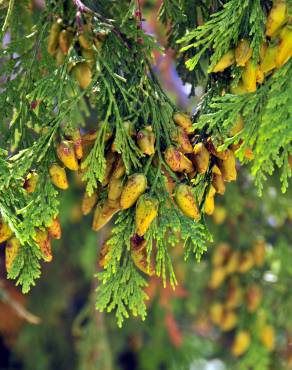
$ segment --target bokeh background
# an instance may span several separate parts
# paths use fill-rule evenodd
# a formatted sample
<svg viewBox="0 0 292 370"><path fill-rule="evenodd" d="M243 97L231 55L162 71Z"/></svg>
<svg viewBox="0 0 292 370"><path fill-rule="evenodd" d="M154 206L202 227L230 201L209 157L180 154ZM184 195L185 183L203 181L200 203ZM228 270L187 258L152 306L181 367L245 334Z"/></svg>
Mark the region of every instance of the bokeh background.
<svg viewBox="0 0 292 370"><path fill-rule="evenodd" d="M170 370L174 369L209 370L285 370L292 369L292 296L291 292L292 274L292 197L291 186L287 194L281 194L277 172L267 181L262 197L258 195L248 167L238 168L239 180L228 186L224 197L216 198L216 210L207 222L214 239L200 263L193 261L184 262L181 247L177 246L171 250L179 284L175 291L169 286L163 288L160 279L150 278L148 290L148 315L145 321L130 317L119 330L113 314L100 313L95 310L95 289L98 283L95 274L99 269L98 262L99 248L110 232L110 224L97 234L91 230L91 216L83 216L81 210L81 200L84 189L80 179L72 175L70 191L62 194L60 219L63 233L62 240L53 242L54 261L44 265L41 278L28 295L23 296L11 281L7 281L4 264L4 249L0 247L0 369L47 370ZM189 99L190 85L183 85L175 69L174 52L168 49L165 54L156 52L153 56L154 68L165 90L182 110L194 111L204 91L204 86L197 86L193 97ZM156 35L162 46L165 41L165 29L156 21L160 1L143 1L144 29L148 32ZM236 345L236 336L239 331L249 332L249 342L245 351L240 354L240 343ZM89 125L94 123L94 111L88 119ZM42 1L37 1L33 6L42 6Z"/></svg>

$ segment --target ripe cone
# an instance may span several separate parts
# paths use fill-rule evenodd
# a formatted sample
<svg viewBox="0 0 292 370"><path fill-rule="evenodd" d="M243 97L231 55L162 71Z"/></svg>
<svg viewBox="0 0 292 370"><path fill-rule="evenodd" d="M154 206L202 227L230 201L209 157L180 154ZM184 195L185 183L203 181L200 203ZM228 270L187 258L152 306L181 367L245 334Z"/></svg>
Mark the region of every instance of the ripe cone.
<svg viewBox="0 0 292 370"><path fill-rule="evenodd" d="M49 225L47 229L50 237L54 238L55 239L60 239L62 234L61 226L60 222L58 218L54 218Z"/></svg>
<svg viewBox="0 0 292 370"><path fill-rule="evenodd" d="M207 196L206 197L204 205L204 212L208 215L212 215L214 211L215 207L215 202L214 200L216 191L214 187L211 185Z"/></svg>
<svg viewBox="0 0 292 370"><path fill-rule="evenodd" d="M262 291L260 287L256 284L251 284L253 285L249 286L246 294L247 308L248 312L252 313L256 311L258 308L262 300Z"/></svg>
<svg viewBox="0 0 292 370"><path fill-rule="evenodd" d="M217 163L220 170L224 179L224 181L230 182L231 181L235 181L237 177L236 164L236 160L234 154L231 150L227 150L227 159L225 160L220 160L218 159Z"/></svg>
<svg viewBox="0 0 292 370"><path fill-rule="evenodd" d="M84 215L88 215L91 211L95 205L97 201L97 194L95 193L89 196L87 192L85 192L83 196L82 201L81 208L83 216Z"/></svg>
<svg viewBox="0 0 292 370"><path fill-rule="evenodd" d="M199 143L195 145L193 151L194 155L192 158L193 161L198 172L198 173L202 173L201 174L206 172L209 166L210 155L208 150L206 148L203 143Z"/></svg>
<svg viewBox="0 0 292 370"><path fill-rule="evenodd" d="M105 241L102 246L100 250L100 254L98 264L99 262L99 266L104 268L110 260L110 256L109 254L111 247L107 240Z"/></svg>
<svg viewBox="0 0 292 370"><path fill-rule="evenodd" d="M75 155L74 146L73 142L65 140L62 141L62 142L57 145L57 155L60 160L64 165L64 166L73 171L79 170L78 169L78 164L77 159Z"/></svg>
<svg viewBox="0 0 292 370"><path fill-rule="evenodd" d="M266 35L270 37L274 35L285 23L287 19L287 5L286 1L276 1L273 6L268 16L266 24Z"/></svg>
<svg viewBox="0 0 292 370"><path fill-rule="evenodd" d="M119 205L117 203L116 207L115 207L107 201L106 201L102 207L100 204L97 205L95 210L93 219L92 228L95 232L99 230L108 223L111 219L120 209Z"/></svg>
<svg viewBox="0 0 292 370"><path fill-rule="evenodd" d="M121 198L120 197L122 192L123 187L123 183L121 179L119 179L111 178L108 185L108 199L115 202L116 201Z"/></svg>
<svg viewBox="0 0 292 370"><path fill-rule="evenodd" d="M242 300L243 294L241 287L238 285L237 281L232 279L229 283L228 285L225 302L225 307L229 309L233 309L237 307L241 304Z"/></svg>
<svg viewBox="0 0 292 370"><path fill-rule="evenodd" d="M13 233L8 224L6 223L0 218L0 243L2 243L9 239L12 235Z"/></svg>
<svg viewBox="0 0 292 370"><path fill-rule="evenodd" d="M175 199L176 203L182 212L182 213L191 218L197 220L201 217L200 216L199 210L196 203L195 198L193 194L192 189L190 186L183 184L179 184L176 188L175 195Z"/></svg>
<svg viewBox="0 0 292 370"><path fill-rule="evenodd" d="M50 236L47 230L45 230L37 229L34 239L36 243L39 247L43 254L43 258L45 262L51 262L53 258L51 247L51 243Z"/></svg>
<svg viewBox="0 0 292 370"><path fill-rule="evenodd" d="M131 238L131 256L134 263L137 268L141 271L150 276L154 275L155 272L154 267L152 261L150 261L150 265L147 260L146 242L144 238L140 237L136 234Z"/></svg>
<svg viewBox="0 0 292 370"><path fill-rule="evenodd" d="M242 75L242 79L243 85L249 93L250 92L254 92L256 91L257 71L257 65L251 60L249 60L246 65L243 71Z"/></svg>
<svg viewBox="0 0 292 370"><path fill-rule="evenodd" d="M125 174L126 170L125 166L123 162L122 157L118 157L118 158L115 162L113 166L112 174L111 177L117 179L121 178Z"/></svg>
<svg viewBox="0 0 292 370"><path fill-rule="evenodd" d="M6 270L8 273L10 272L14 262L19 252L20 247L20 243L19 240L14 237L13 237L6 243L5 250L5 262Z"/></svg>
<svg viewBox="0 0 292 370"><path fill-rule="evenodd" d="M57 164L52 164L49 169L49 172L52 183L57 187L63 190L69 189L68 188L69 186L65 169L61 167Z"/></svg>
<svg viewBox="0 0 292 370"><path fill-rule="evenodd" d="M23 185L23 187L26 191L28 193L33 193L35 190L39 179L39 175L35 172L30 172L27 176Z"/></svg>
<svg viewBox="0 0 292 370"><path fill-rule="evenodd" d="M223 317L220 323L220 326L223 332L227 332L233 330L238 322L238 316L232 311L225 311L223 315Z"/></svg>
<svg viewBox="0 0 292 370"><path fill-rule="evenodd" d="M73 141L73 146L75 155L77 159L82 159L83 155L82 138L81 134L79 129L75 129L73 132L68 135L68 139L69 137L72 143Z"/></svg>
<svg viewBox="0 0 292 370"><path fill-rule="evenodd" d="M236 272L238 268L240 259L240 255L239 251L232 251L228 258L226 263L225 265L226 273L230 275Z"/></svg>
<svg viewBox="0 0 292 370"><path fill-rule="evenodd" d="M141 195L138 200L136 206L135 220L136 222L136 231L137 235L142 236L145 234L154 219L157 217L159 204L158 200L148 195Z"/></svg>
<svg viewBox="0 0 292 370"><path fill-rule="evenodd" d="M206 143L206 147L209 152L216 157L220 159L225 160L227 158L227 154L226 150L222 151L217 151L217 150L214 145L211 139L212 138L208 138Z"/></svg>
<svg viewBox="0 0 292 370"><path fill-rule="evenodd" d="M220 266L224 264L230 254L230 246L226 243L220 243L216 248L212 256L212 262L213 266Z"/></svg>
<svg viewBox="0 0 292 370"><path fill-rule="evenodd" d="M222 320L224 312L224 308L222 304L220 303L215 303L213 304L212 304L209 311L211 320L213 323L219 325Z"/></svg>
<svg viewBox="0 0 292 370"><path fill-rule="evenodd" d="M251 252L247 251L241 256L239 264L238 271L243 274L250 270L254 265L254 260L253 255Z"/></svg>
<svg viewBox="0 0 292 370"><path fill-rule="evenodd" d="M177 125L183 128L189 132L192 128L192 121L190 115L187 113L179 112L177 112L173 114L173 119L176 125Z"/></svg>
<svg viewBox="0 0 292 370"><path fill-rule="evenodd" d="M275 68L276 68L276 59L278 51L278 49L277 45L269 45L265 53L265 55L260 66L261 71L265 74L269 73L271 71Z"/></svg>
<svg viewBox="0 0 292 370"><path fill-rule="evenodd" d="M139 147L143 153L149 155L153 155L155 152L155 136L153 132L150 129L146 129L148 128L140 130L137 134L137 143Z"/></svg>
<svg viewBox="0 0 292 370"><path fill-rule="evenodd" d="M212 185L218 194L223 195L225 192L226 187L224 181L223 177L220 170L218 166L214 165L214 166L212 169Z"/></svg>
<svg viewBox="0 0 292 370"><path fill-rule="evenodd" d="M261 240L260 240L255 243L255 244L252 251L256 267L262 267L265 261L265 242Z"/></svg>
<svg viewBox="0 0 292 370"><path fill-rule="evenodd" d="M292 56L292 28L291 26L287 26L281 31L280 36L280 43L277 50L276 59L276 65L278 68L285 64Z"/></svg>
<svg viewBox="0 0 292 370"><path fill-rule="evenodd" d="M182 153L174 147L168 147L165 152L164 154L165 160L168 165L173 171L178 172L184 172L189 173L193 171L194 169L191 161Z"/></svg>
<svg viewBox="0 0 292 370"><path fill-rule="evenodd" d="M231 351L234 356L238 357L245 353L248 349L250 345L251 341L251 337L248 331L244 330L240 330L236 335L232 346Z"/></svg>
<svg viewBox="0 0 292 370"><path fill-rule="evenodd" d="M122 191L120 202L121 208L123 209L127 209L134 205L137 200L145 191L147 187L147 179L145 175L141 173L137 173L130 176L129 177Z"/></svg>
<svg viewBox="0 0 292 370"><path fill-rule="evenodd" d="M188 136L186 130L181 127L178 127L175 132L173 136L172 134L172 139L178 144L178 148L181 152L186 153L191 153L193 152L193 148Z"/></svg>
<svg viewBox="0 0 292 370"><path fill-rule="evenodd" d="M210 289L217 289L221 286L225 279L226 275L225 269L222 267L220 266L213 268L212 273L208 285Z"/></svg>
<svg viewBox="0 0 292 370"><path fill-rule="evenodd" d="M264 346L271 352L274 350L275 346L275 333L274 328L270 325L265 325L261 331L260 336L261 341Z"/></svg>
<svg viewBox="0 0 292 370"><path fill-rule="evenodd" d="M224 71L224 70L232 65L235 61L235 55L234 50L229 50L226 54L225 53L214 67L212 71L213 72L215 73Z"/></svg>

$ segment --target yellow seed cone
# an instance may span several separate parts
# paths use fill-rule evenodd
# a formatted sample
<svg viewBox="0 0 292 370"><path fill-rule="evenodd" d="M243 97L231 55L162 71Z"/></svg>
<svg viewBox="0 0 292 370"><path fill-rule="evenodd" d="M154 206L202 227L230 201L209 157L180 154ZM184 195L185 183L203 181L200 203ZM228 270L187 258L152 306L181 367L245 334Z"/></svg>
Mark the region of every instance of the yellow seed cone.
<svg viewBox="0 0 292 370"><path fill-rule="evenodd" d="M135 218L136 226L136 232L139 236L143 236L146 232L154 219L157 217L159 204L158 200L148 195L141 195L138 200L136 206Z"/></svg>
<svg viewBox="0 0 292 370"><path fill-rule="evenodd" d="M69 189L68 188L69 186L65 169L57 164L52 164L49 169L50 178L53 184L57 187L63 190Z"/></svg>
<svg viewBox="0 0 292 370"><path fill-rule="evenodd" d="M137 173L130 176L129 177L124 187L123 188L121 196L120 203L122 209L126 209L129 208L135 204L140 195L144 193L147 187L147 179L145 175L141 173Z"/></svg>

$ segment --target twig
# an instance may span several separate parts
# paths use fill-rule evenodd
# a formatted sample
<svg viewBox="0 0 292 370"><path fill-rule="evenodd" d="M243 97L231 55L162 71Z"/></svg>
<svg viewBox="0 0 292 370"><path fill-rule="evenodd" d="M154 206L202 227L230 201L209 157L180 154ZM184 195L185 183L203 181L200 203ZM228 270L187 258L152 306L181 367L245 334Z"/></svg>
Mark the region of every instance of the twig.
<svg viewBox="0 0 292 370"><path fill-rule="evenodd" d="M9 4L7 12L4 23L2 27L2 32L4 33L6 30L9 24L9 20L12 13L13 8L14 4L14 0L9 0Z"/></svg>
<svg viewBox="0 0 292 370"><path fill-rule="evenodd" d="M138 10L136 11L136 15L139 20L140 24L141 25L139 25L141 29L142 27L142 9L140 0L137 0L137 6Z"/></svg>
<svg viewBox="0 0 292 370"><path fill-rule="evenodd" d="M4 284L1 280L0 282L0 286L1 292L0 299L4 302L8 304L17 314L20 317L24 319L28 322L35 325L40 323L41 319L37 316L31 313L27 310L18 302L13 298L7 292L4 288Z"/></svg>

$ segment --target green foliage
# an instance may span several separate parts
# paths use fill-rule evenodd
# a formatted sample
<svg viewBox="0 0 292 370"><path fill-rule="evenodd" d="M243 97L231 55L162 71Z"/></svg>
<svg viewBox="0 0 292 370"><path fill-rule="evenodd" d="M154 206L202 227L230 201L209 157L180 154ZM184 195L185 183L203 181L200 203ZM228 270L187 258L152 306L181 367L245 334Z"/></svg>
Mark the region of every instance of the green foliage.
<svg viewBox="0 0 292 370"><path fill-rule="evenodd" d="M116 272L108 277L107 271L99 274L99 278L102 283L97 289L97 297L96 308L102 312L105 310L109 312L116 310L115 314L117 319L118 326L121 327L125 318L129 318L129 310L133 316L140 316L144 320L146 316L146 308L145 301L147 297L146 293L142 290L147 284L145 279L141 276L134 266L133 262L128 257L124 257Z"/></svg>
<svg viewBox="0 0 292 370"><path fill-rule="evenodd" d="M164 52L155 39L143 30L136 1L109 2L102 0L98 4L89 0L85 2L46 2L45 8L36 13L28 7L28 1L5 3L1 20L4 24L0 39L10 38L0 51L0 57L3 62L0 76L4 83L3 92L0 96L0 119L4 126L0 141L0 212L22 244L10 274L26 293L40 274L40 260L43 256L34 239L37 228L45 228L51 219L58 215L60 207L57 191L50 181L48 170L51 164L57 161L56 148L59 142L75 129L95 130L96 138L91 142L79 164L86 191L90 195L102 188L98 200L104 200L108 192L104 183L110 155L121 158L126 168L125 182L127 176L140 171L147 175L148 186L146 191L159 199L159 214L145 235L148 266L155 259L155 272L165 284L177 285L170 248L183 246L185 261L193 255L198 262L206 250L206 245L212 238L203 219L196 223L181 213L168 193L164 175L170 176L174 181L191 184L202 209L211 180L211 174L196 177L200 181L190 181L188 177L172 172L164 158L165 149L175 143L172 137L175 126L172 116L178 110L163 90L153 70L152 63L153 52ZM217 79L212 75L208 82L209 90L200 107L199 120L195 125L202 139L210 132L213 142L224 148L243 139L243 144L236 154L243 162L246 148L252 148L255 155L252 170L260 190L267 173L272 173L275 166L282 167L282 189L286 190L291 172L287 158L291 151L291 61L271 77L255 93L236 96L229 94L221 96L222 88L228 85L230 76L226 74ZM192 95L197 82L206 83L206 63L212 51L209 72L224 53L244 37L249 39L254 52L253 58L258 61L259 48L264 36L265 13L259 0L250 1L207 2L199 1L194 4L186 0L163 1L160 11L160 19L168 28L168 45L178 50L177 39L185 45L178 61L178 70L184 82L192 83ZM145 318L145 287L148 283L135 266L131 257L131 239L135 233L135 209L120 212L109 241L108 263L99 275L100 281L97 291L97 309L115 311L120 326L128 315L128 311ZM71 30L73 39L61 62L56 63L56 54L47 50L49 32L57 20L64 30ZM150 125L155 137L155 155L146 156L138 146L136 135L138 131ZM81 62L90 65L91 81L84 90L73 69ZM86 58L79 36L86 27L91 27L91 61ZM33 170L39 174L39 182L34 193L28 194L23 187L27 174ZM228 134L240 112L245 120L244 129L231 139ZM242 70L234 69L235 82L239 80ZM86 123L90 113L94 116L92 123ZM186 58L188 68L196 73L186 71L184 64ZM19 16L23 14L23 20L19 26Z"/></svg>
<svg viewBox="0 0 292 370"><path fill-rule="evenodd" d="M290 110L291 104L291 76L292 66L291 61L278 71L264 84L254 93L239 95L235 95L227 94L221 97L216 96L212 98L206 112L201 115L195 127L199 129L205 128L208 132L212 134L216 143L224 143L221 147L223 150L233 143L237 144L241 139L243 143L240 148L236 153L240 160L244 161L244 153L247 148L252 148L254 153L255 157L252 163L252 173L256 178L256 183L261 193L263 186L263 182L266 178L266 174L272 174L276 166L282 169L281 179L282 185L282 191L286 191L288 184L288 178L292 176L288 161L288 156L291 151L291 114ZM243 117L244 121L244 128L234 136L230 137L230 132L232 128L238 120L240 113Z"/></svg>
<svg viewBox="0 0 292 370"><path fill-rule="evenodd" d="M212 14L211 19L203 25L198 27L188 33L178 42L187 44L181 49L184 51L193 48L199 48L199 50L193 58L189 59L186 63L187 67L191 70L195 68L200 59L211 48L213 52L208 70L211 71L223 54L227 52L230 47L234 44L236 44L239 38L239 30L241 23L247 12L249 2L247 1L230 0L224 5L222 10Z"/></svg>

